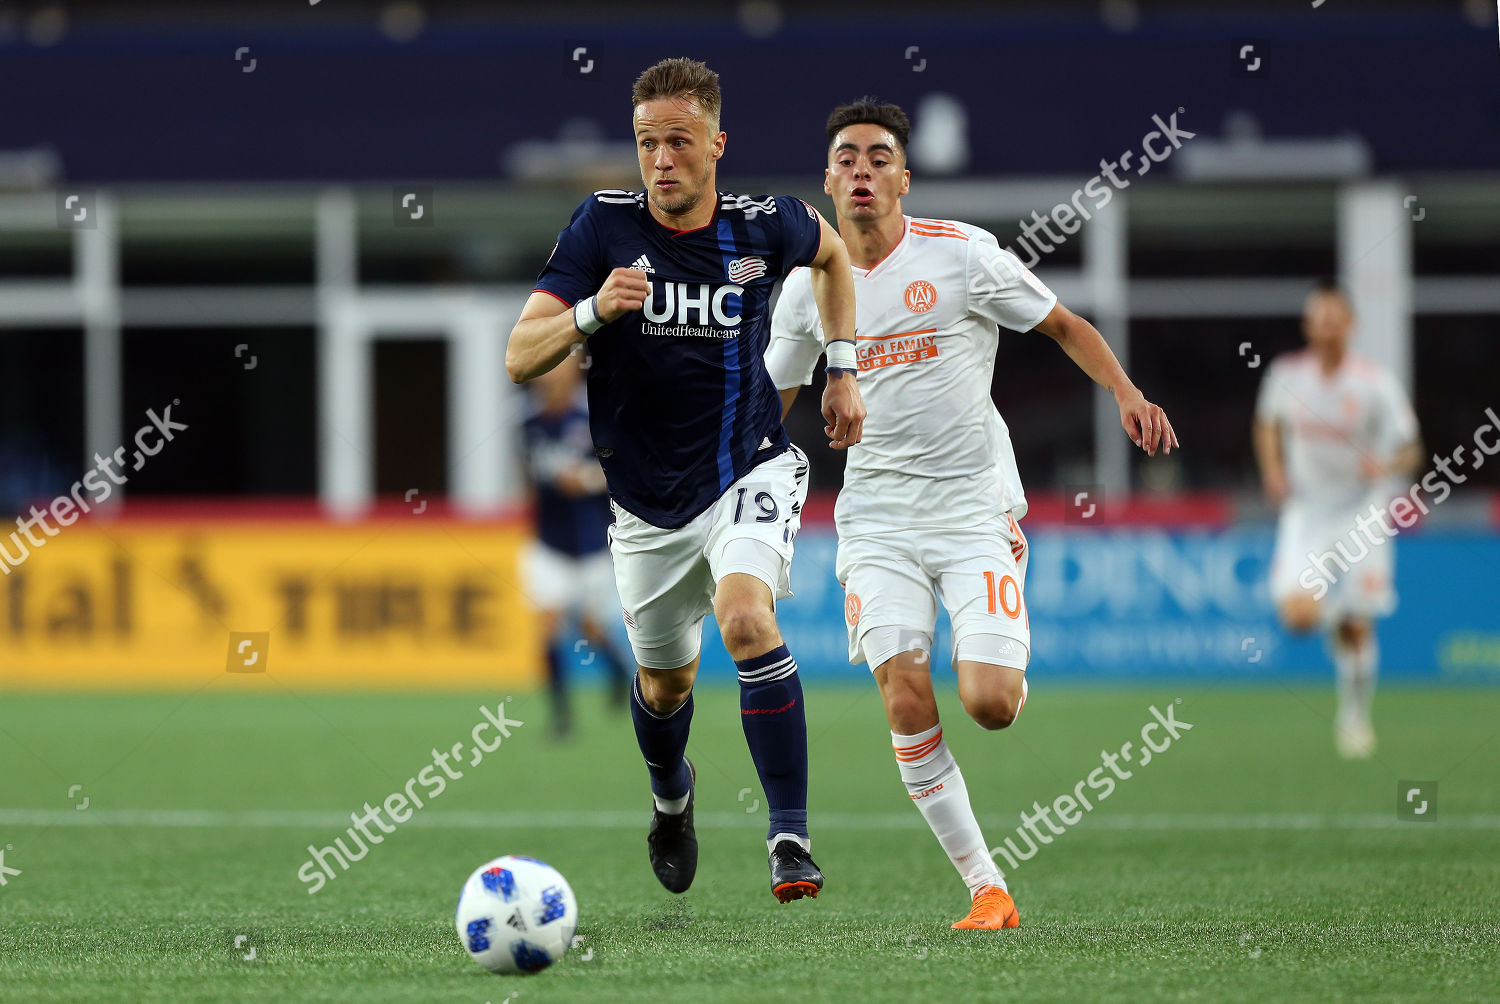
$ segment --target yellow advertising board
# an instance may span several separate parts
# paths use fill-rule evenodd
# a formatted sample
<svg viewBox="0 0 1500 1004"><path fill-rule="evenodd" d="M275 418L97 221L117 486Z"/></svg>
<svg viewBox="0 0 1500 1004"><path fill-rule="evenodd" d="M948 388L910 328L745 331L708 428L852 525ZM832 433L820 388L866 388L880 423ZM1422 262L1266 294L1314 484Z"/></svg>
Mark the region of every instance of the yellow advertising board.
<svg viewBox="0 0 1500 1004"><path fill-rule="evenodd" d="M447 518L407 517L342 524L308 519L262 520L185 519L79 523L46 540L0 577L0 688L198 688L226 673L264 675L290 688L489 688L500 683L525 685L539 679L540 640L519 583L518 558L527 538L521 525L469 524Z"/></svg>

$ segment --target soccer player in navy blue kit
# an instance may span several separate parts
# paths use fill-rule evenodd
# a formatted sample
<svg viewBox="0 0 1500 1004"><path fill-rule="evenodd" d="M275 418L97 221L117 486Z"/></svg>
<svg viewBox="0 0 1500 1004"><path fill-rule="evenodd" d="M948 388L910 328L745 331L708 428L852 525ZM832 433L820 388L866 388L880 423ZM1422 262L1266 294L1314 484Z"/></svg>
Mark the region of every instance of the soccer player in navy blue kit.
<svg viewBox="0 0 1500 1004"><path fill-rule="evenodd" d="M642 73L632 90L633 126L645 192L603 191L586 198L559 239L509 339L506 364L513 381L524 382L554 367L584 338L591 360L587 384L593 442L606 477L616 520L609 538L626 627L638 667L630 702L637 738L650 775L654 809L647 840L653 872L669 891L685 892L697 871L697 844L693 821L694 769L685 756L703 618L712 611L740 676L742 725L769 807L768 847L772 891L781 902L817 895L824 878L811 857L806 812L807 774L806 726L800 681L775 619L775 600L789 595L789 568L805 492L807 461L782 428L780 397L764 366L774 282L799 266L809 267L820 318L836 360L853 359L854 289L848 254L836 230L798 198L735 196L716 190L716 163L725 150L718 76L698 61L666 59ZM864 409L851 365L831 365L822 407L832 448L845 449L859 441Z"/></svg>
<svg viewBox="0 0 1500 1004"><path fill-rule="evenodd" d="M537 536L523 556L526 593L538 616L544 641L553 714L553 733L560 740L571 731L572 718L567 683L568 666L585 640L591 651L585 663L598 662L606 675L611 705L624 709L628 687L627 674L603 625L618 607L606 534L612 519L604 477L594 453L586 404L581 393L582 370L572 357L531 383L534 391L522 428L529 475L533 486ZM570 617L575 619L582 638L569 634Z"/></svg>

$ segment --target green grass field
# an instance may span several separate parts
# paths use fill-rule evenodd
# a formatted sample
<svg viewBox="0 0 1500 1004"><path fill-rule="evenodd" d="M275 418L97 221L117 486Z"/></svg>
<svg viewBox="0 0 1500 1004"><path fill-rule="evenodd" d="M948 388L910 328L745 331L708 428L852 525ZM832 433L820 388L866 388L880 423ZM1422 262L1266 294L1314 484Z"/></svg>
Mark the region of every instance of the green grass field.
<svg viewBox="0 0 1500 1004"><path fill-rule="evenodd" d="M854 1001L1493 998L1500 989L1500 692L1384 690L1376 707L1381 752L1370 762L1342 763L1332 752L1332 689L1033 689L1025 715L1007 732L981 733L944 694L947 732L992 846L1015 833L1019 811L1069 792L1167 705L1194 728L1008 876L1024 925L1012 932L951 932L968 897L899 783L873 687L808 689L814 855L829 878L823 897L780 906L769 893L758 785L740 733L733 689L701 687L690 753L697 763L700 869L693 889L675 898L655 884L644 855L649 796L627 717L604 716L597 692L579 693L580 733L569 745L550 742L542 699L518 693L506 713L528 723L365 858L313 896L296 876L309 843L330 844L364 803L382 800L480 721L480 696L296 696L264 678L229 678L196 694L104 697L0 694L0 1000L139 1001ZM537 977L492 977L464 957L451 922L460 883L482 861L510 852L537 855L563 870L581 901L580 944L560 963ZM1404 779L1440 782L1433 823L1397 820L1397 783Z"/></svg>

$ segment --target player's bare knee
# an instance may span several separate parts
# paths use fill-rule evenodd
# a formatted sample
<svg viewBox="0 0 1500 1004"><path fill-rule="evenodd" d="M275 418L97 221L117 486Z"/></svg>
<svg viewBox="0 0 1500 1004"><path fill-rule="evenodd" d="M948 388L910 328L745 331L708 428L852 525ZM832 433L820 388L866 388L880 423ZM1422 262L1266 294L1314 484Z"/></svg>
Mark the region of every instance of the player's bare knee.
<svg viewBox="0 0 1500 1004"><path fill-rule="evenodd" d="M1350 618L1341 621L1337 626L1337 638L1341 645L1357 648L1363 646L1370 636L1371 630L1368 622L1354 618Z"/></svg>
<svg viewBox="0 0 1500 1004"><path fill-rule="evenodd" d="M999 730L1009 727L1014 721L1019 711L1020 703L1019 695L1012 696L1006 693L992 693L976 699L969 699L964 701L965 710L976 723L986 730Z"/></svg>
<svg viewBox="0 0 1500 1004"><path fill-rule="evenodd" d="M938 723L939 716L925 650L903 650L878 665L874 673L892 730L900 734L913 735L925 731Z"/></svg>
<svg viewBox="0 0 1500 1004"><path fill-rule="evenodd" d="M596 643L609 640L608 634L599 622L589 615L583 615L579 621L580 630L586 639L591 642Z"/></svg>
<svg viewBox="0 0 1500 1004"><path fill-rule="evenodd" d="M725 605L722 611L715 610L723 643L733 659L742 660L761 655L780 644L779 634L773 612L753 603L736 602Z"/></svg>
<svg viewBox="0 0 1500 1004"><path fill-rule="evenodd" d="M536 620L539 634L545 639L551 640L557 632L561 622L561 615L559 611L550 609L541 609L536 612Z"/></svg>
<svg viewBox="0 0 1500 1004"><path fill-rule="evenodd" d="M883 694L888 718L893 731L903 734L912 735L930 728L938 722L938 714L934 698L930 693L924 693L919 687L899 683L886 689Z"/></svg>
<svg viewBox="0 0 1500 1004"><path fill-rule="evenodd" d="M978 725L987 730L1007 729L1014 721L1024 703L1025 685L1025 672L1021 666L964 658L959 661L956 667L959 678L959 695L965 711ZM992 657L998 654L998 650L986 649Z"/></svg>
<svg viewBox="0 0 1500 1004"><path fill-rule="evenodd" d="M654 712L667 713L681 706L691 692L693 684L693 675L683 670L643 670L638 673L641 697L648 708Z"/></svg>
<svg viewBox="0 0 1500 1004"><path fill-rule="evenodd" d="M1321 623L1321 613L1318 602L1310 596L1303 595L1290 597L1281 604L1278 611L1283 626L1289 631L1295 633L1308 633L1316 631Z"/></svg>

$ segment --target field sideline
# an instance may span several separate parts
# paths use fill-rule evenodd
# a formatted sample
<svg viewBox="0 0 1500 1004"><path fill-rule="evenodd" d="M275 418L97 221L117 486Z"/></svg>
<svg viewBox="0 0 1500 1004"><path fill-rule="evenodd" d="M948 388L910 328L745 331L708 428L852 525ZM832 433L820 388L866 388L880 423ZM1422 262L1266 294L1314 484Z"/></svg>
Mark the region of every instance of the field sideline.
<svg viewBox="0 0 1500 1004"><path fill-rule="evenodd" d="M1500 692L1385 688L1376 703L1381 750L1371 762L1343 763L1332 752L1332 688L1240 688L1175 685L1106 689L1036 687L1014 728L986 734L961 717L951 689L941 694L947 734L993 847L1018 836L1019 813L1068 795L1161 713L1193 726L1122 780L1078 817L1008 872L1024 927L1004 934L947 930L967 908L965 892L899 784L874 688L826 685L808 688L813 849L829 880L821 899L779 906L768 893L763 807L729 687L700 687L691 752L699 769L700 875L689 893L676 898L657 887L644 858L647 787L627 718L603 713L597 691L579 693L580 734L566 746L549 741L541 697L516 693L503 714L523 723L420 812L314 895L297 875L311 844L330 845L364 804L380 802L471 731L504 695L293 695L270 679L226 678L193 695L0 694L0 1000L801 1001L985 1000L1012 995L1045 1000L1424 998L1476 999L1500 984ZM450 923L458 886L473 867L501 853L533 853L562 869L581 899L580 945L538 978L493 978L465 959ZM1397 819L1398 781L1438 782L1430 823Z"/></svg>

